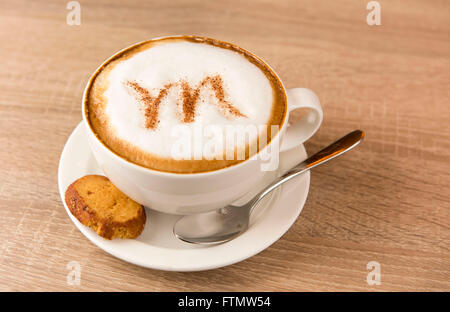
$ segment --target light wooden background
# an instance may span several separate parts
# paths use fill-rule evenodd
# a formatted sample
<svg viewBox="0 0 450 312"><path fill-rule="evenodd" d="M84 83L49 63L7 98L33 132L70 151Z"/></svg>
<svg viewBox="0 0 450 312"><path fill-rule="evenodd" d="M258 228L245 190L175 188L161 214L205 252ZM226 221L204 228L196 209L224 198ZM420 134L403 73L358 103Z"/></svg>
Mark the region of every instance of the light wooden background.
<svg viewBox="0 0 450 312"><path fill-rule="evenodd" d="M41 291L130 291L419 291L450 290L450 25L448 1L422 1L380 0L382 26L367 26L367 1L241 1L81 1L81 26L66 25L67 1L0 1L0 290ZM276 69L288 87L302 86L313 89L320 96L325 116L322 128L306 145L308 151L313 152L349 131L358 128L366 131L367 139L358 149L312 172L310 194L303 212L295 224L279 241L263 252L243 262L221 269L195 273L164 272L140 268L112 257L90 243L73 225L60 202L57 186L57 170L59 157L68 136L81 119L80 102L83 88L91 72L106 58L116 51L138 41L168 34L196 34L214 37L235 43L260 55ZM81 286L66 285L67 263L74 260L82 265ZM378 261L381 265L382 286L369 286L366 282L368 261Z"/></svg>

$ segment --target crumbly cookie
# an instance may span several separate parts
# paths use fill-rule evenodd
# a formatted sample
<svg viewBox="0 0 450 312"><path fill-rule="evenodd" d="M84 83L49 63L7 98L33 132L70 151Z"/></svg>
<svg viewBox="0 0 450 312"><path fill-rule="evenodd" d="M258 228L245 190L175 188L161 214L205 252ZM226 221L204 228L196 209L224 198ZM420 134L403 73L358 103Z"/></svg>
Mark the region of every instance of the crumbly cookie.
<svg viewBox="0 0 450 312"><path fill-rule="evenodd" d="M135 238L139 236L144 228L146 220L146 216L144 207L131 199L124 194L116 187L112 183L108 178L98 175L87 175L73 182L67 189L65 193L65 201L71 212L82 224L88 226L97 232L97 234L107 239L122 238Z"/></svg>

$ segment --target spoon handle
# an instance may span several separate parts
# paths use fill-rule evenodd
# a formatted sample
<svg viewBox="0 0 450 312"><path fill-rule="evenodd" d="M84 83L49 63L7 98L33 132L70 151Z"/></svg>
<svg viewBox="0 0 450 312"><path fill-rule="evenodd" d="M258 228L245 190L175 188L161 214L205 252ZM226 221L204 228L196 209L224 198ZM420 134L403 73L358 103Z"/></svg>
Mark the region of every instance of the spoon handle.
<svg viewBox="0 0 450 312"><path fill-rule="evenodd" d="M282 184L291 179L318 165L336 157L339 156L357 146L363 140L365 135L363 131L359 130L355 130L346 135L323 149L308 158L291 169L286 173L278 178L254 197L252 205L253 208L263 197Z"/></svg>

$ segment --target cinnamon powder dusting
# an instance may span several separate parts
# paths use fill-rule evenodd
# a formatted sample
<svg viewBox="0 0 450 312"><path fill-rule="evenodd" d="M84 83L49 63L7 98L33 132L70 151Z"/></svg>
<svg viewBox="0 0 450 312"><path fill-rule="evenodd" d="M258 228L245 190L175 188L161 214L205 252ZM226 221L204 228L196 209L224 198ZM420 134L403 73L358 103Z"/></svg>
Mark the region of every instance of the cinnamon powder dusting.
<svg viewBox="0 0 450 312"><path fill-rule="evenodd" d="M159 122L159 108L162 101L167 95L171 88L177 86L181 87L182 113L181 121L185 123L190 123L195 121L196 111L201 89L208 86L213 91L214 95L218 101L218 108L220 112L228 118L235 117L248 117L243 114L229 102L227 101L222 78L218 75L214 76L207 76L199 83L194 90L187 81L182 80L176 83L169 83L164 86L164 88L160 89L157 96L153 97L148 90L144 88L134 81L128 81L124 83L135 91L137 99L143 103L145 108L145 127L149 129L155 129Z"/></svg>

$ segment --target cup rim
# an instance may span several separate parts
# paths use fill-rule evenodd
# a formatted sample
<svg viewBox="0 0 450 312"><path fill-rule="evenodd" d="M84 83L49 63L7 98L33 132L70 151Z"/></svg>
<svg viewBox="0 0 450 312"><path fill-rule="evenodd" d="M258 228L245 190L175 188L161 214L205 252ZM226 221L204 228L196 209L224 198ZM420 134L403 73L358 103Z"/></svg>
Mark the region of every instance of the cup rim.
<svg viewBox="0 0 450 312"><path fill-rule="evenodd" d="M124 48L118 51L109 57L98 66L89 78L83 92L82 101L82 116L84 124L94 139L106 153L110 154L113 158L117 159L123 164L142 172L149 172L153 174L165 177L181 177L190 178L197 177L199 178L232 171L242 167L251 160L255 160L261 152L268 148L274 141L280 141L280 136L286 126L289 114L286 89L282 81L276 72L268 63L258 56L251 52L239 46L225 41L204 36L192 35L169 35L165 36L156 37L138 42ZM238 163L222 168L209 171L184 173L182 172L174 172L158 170L146 167L128 160L115 152L104 143L98 136L93 129L88 119L86 109L88 92L94 80L104 66L114 59L118 55L139 45L154 41L169 39L173 38L190 38L198 40L210 40L218 42L222 44L230 46L234 49L241 50L253 57L263 64L277 80L282 90L285 106L285 112L280 127L275 135L267 145L262 149L250 157Z"/></svg>

